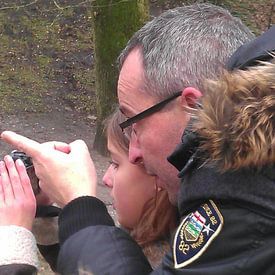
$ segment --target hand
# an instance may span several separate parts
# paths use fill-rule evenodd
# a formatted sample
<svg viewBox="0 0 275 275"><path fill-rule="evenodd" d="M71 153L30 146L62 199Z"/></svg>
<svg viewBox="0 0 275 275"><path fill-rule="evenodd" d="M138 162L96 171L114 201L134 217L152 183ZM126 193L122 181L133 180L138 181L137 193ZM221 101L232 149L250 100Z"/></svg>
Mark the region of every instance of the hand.
<svg viewBox="0 0 275 275"><path fill-rule="evenodd" d="M0 180L0 225L15 225L24 227L29 230L31 230L36 210L36 201L31 185L30 180L27 174L26 169L23 163L20 159L14 163L13 159L9 156L5 156L4 161L0 161L0 171L1 175Z"/></svg>
<svg viewBox="0 0 275 275"><path fill-rule="evenodd" d="M47 142L43 143L43 146L48 146L49 149L55 149L62 152L67 153L71 152L70 151L70 146L66 143L54 141L50 141L52 142ZM39 193L35 195L36 199L36 202L38 206L41 205L51 205L54 203L41 188L40 189Z"/></svg>
<svg viewBox="0 0 275 275"><path fill-rule="evenodd" d="M71 143L66 147L60 148L60 143L52 142L41 144L12 132L6 131L1 134L2 139L25 153L31 157L35 168L35 172L39 179L41 188L51 200L57 203L62 207L74 199L78 197L87 195L94 196L96 195L96 172L86 144L80 140L75 141Z"/></svg>

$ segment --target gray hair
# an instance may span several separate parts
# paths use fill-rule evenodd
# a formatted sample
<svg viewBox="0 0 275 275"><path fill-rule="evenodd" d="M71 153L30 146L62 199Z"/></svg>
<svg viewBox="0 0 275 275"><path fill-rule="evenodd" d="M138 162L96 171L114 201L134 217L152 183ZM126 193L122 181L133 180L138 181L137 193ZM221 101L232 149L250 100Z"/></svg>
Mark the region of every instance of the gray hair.
<svg viewBox="0 0 275 275"><path fill-rule="evenodd" d="M203 79L217 77L230 55L240 46L246 42L253 39L254 35L250 31L239 19L234 17L226 10L220 7L210 4L203 3L180 7L166 11L158 17L149 22L134 34L121 54L118 59L120 69L131 50L139 48L143 57L143 61L145 80L145 92L150 95L161 99L173 94L181 90L185 87L191 86L203 90Z"/></svg>

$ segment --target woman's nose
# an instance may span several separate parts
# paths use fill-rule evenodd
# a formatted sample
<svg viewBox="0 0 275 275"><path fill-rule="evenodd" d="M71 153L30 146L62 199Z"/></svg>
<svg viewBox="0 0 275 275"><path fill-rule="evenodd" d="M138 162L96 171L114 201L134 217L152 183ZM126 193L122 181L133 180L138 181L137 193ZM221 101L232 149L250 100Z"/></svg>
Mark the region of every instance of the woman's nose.
<svg viewBox="0 0 275 275"><path fill-rule="evenodd" d="M102 180L103 180L103 182L107 187L112 188L113 186L113 174L111 170L112 170L111 166L109 166L109 167L105 173Z"/></svg>

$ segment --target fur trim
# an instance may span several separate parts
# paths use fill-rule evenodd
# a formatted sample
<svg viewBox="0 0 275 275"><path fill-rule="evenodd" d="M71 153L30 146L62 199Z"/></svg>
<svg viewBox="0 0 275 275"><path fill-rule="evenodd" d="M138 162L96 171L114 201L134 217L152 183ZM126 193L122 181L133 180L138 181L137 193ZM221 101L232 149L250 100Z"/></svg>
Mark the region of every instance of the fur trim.
<svg viewBox="0 0 275 275"><path fill-rule="evenodd" d="M201 146L203 150L207 151L209 157L208 161L218 163L222 170L237 169L247 167L257 167L269 164L275 162L275 66L273 57L273 63L262 62L257 66L253 67L246 71L225 72L221 78L216 81L207 81L204 90L205 95L202 100L203 109L198 112L198 119L194 126L194 128L204 140Z"/></svg>

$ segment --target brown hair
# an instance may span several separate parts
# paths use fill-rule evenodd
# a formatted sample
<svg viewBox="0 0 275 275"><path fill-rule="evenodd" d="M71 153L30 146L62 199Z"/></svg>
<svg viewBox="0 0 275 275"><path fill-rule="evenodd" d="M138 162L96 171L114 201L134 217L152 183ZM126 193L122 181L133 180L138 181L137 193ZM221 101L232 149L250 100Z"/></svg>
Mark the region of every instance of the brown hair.
<svg viewBox="0 0 275 275"><path fill-rule="evenodd" d="M156 196L148 201L145 205L144 209L138 224L130 233L133 238L137 241L137 243L143 247L146 246L152 242L159 240L165 240L176 227L177 223L177 211L176 207L171 204L169 200L167 190L156 191Z"/></svg>
<svg viewBox="0 0 275 275"><path fill-rule="evenodd" d="M169 200L167 190L156 191L156 196L148 201L144 206L140 219L136 227L131 230L130 234L137 242L142 247L146 246L152 242L159 240L166 239L169 234L176 228L177 212L176 208L171 204ZM117 108L114 113L107 119L105 123L105 127L107 138L110 138L115 145L124 152L128 155L129 143L129 138L123 134L119 126L119 123L123 122L126 118Z"/></svg>
<svg viewBox="0 0 275 275"><path fill-rule="evenodd" d="M120 149L127 154L128 154L129 142L129 138L125 135L124 134L119 126L121 122L125 121L126 117L122 114L118 108L116 108L114 112L106 119L104 123L105 125L105 132L108 140L110 138L116 147L117 145L118 149Z"/></svg>

